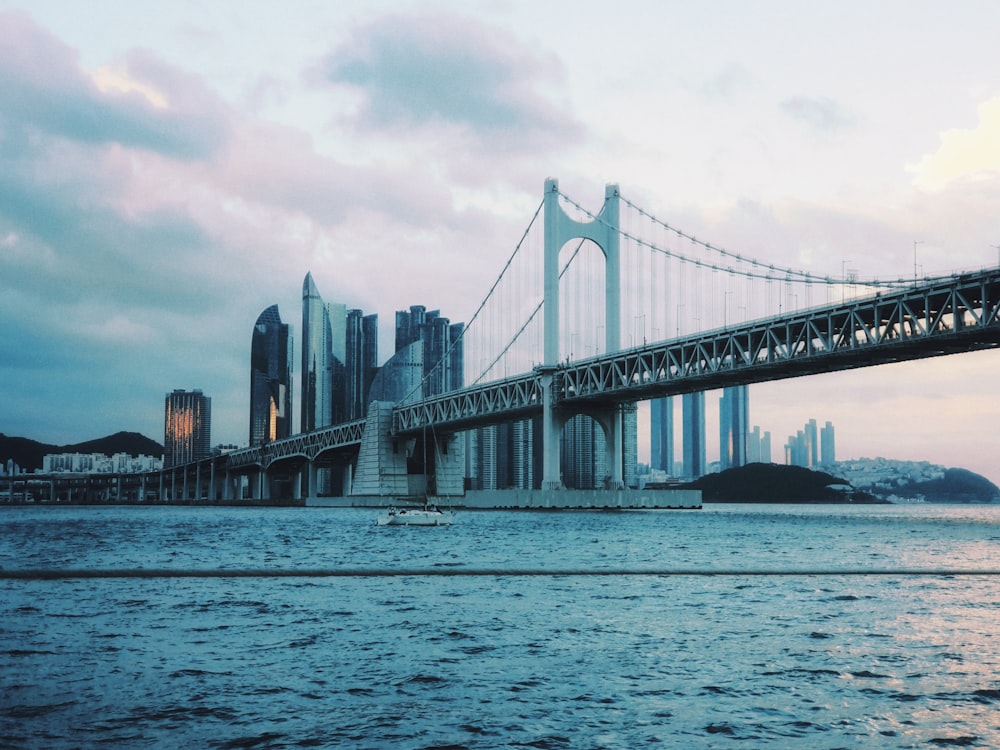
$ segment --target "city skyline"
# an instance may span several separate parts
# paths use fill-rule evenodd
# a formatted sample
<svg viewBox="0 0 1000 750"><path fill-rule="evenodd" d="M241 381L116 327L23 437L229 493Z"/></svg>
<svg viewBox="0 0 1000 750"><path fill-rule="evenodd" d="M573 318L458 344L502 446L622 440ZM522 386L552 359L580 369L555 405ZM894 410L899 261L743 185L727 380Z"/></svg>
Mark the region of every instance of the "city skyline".
<svg viewBox="0 0 1000 750"><path fill-rule="evenodd" d="M66 1L0 2L0 327L0 432L65 445L125 429L162 435L162 394L197 387L213 397L213 443L247 443L248 329L269 304L296 311L302 275L312 271L328 299L379 315L380 340L390 342L391 313L423 300L468 321L538 205L546 176L593 209L609 182L674 226L746 255L827 275L901 276L997 265L1000 236L995 217L1000 185L1000 58L991 35L1000 22L1000 8L990 3L840 3L835 11L788 2L718 8L626 2L610 20L602 6L513 2L475 10L377 1L283 8L222 1L205 10L166 6L129 5L96 13ZM984 352L753 386L750 421L778 436L791 435L809 418L836 423L838 458L885 457L963 466L1000 482L994 430L1000 411L992 386L1000 352ZM705 420L716 425L717 398L707 398ZM639 436L649 436L647 406L639 410ZM718 460L716 440L709 440L707 461ZM650 446L644 438L638 458L648 462Z"/></svg>

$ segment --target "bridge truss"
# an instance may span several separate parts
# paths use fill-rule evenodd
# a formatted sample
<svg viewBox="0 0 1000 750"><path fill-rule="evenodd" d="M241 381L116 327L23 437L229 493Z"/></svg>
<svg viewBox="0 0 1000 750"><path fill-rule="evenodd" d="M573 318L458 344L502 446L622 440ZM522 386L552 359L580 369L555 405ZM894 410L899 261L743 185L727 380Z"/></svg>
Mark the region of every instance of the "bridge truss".
<svg viewBox="0 0 1000 750"><path fill-rule="evenodd" d="M263 445L231 452L227 456L229 468L237 470L253 467L266 468L279 461L295 458L300 458L313 461L323 452L356 445L360 445L366 421L363 419L327 427L310 432L302 433Z"/></svg>
<svg viewBox="0 0 1000 750"><path fill-rule="evenodd" d="M707 332L560 365L556 365L552 396L555 404L604 406L717 388L1000 347L1000 268L931 280L914 287ZM458 391L393 409L393 431L398 434L411 434L427 428L458 430L489 423L519 419L541 413L543 390L541 369L531 374Z"/></svg>

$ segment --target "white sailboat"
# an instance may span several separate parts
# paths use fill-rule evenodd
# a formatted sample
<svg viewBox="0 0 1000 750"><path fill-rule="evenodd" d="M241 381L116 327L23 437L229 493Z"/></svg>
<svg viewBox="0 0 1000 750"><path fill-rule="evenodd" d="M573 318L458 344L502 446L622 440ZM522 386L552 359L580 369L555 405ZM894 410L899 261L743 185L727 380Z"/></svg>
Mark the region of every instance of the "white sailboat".
<svg viewBox="0 0 1000 750"><path fill-rule="evenodd" d="M451 525L455 514L451 511L444 511L434 505L426 504L422 507L400 507L390 506L386 513L379 515L376 521L376 525L383 526L436 526Z"/></svg>

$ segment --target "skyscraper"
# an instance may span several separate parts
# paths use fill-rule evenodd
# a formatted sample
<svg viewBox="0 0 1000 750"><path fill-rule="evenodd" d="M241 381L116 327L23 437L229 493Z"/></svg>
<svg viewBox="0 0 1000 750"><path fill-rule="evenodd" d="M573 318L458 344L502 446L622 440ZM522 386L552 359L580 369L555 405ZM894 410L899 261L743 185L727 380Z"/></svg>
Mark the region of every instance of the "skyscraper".
<svg viewBox="0 0 1000 750"><path fill-rule="evenodd" d="M811 419L806 423L804 431L806 443L806 449L807 453L805 466L810 467L816 466L819 462L819 437L816 419Z"/></svg>
<svg viewBox="0 0 1000 750"><path fill-rule="evenodd" d="M203 394L201 390L196 389L190 392L176 389L165 397L164 468L180 465L209 457L211 442L211 399Z"/></svg>
<svg viewBox="0 0 1000 750"><path fill-rule="evenodd" d="M811 418L795 436L790 436L785 446L785 459L787 464L811 468L821 464L833 464L836 459L834 428L833 424L828 421L822 430L817 430L817 421Z"/></svg>
<svg viewBox="0 0 1000 750"><path fill-rule="evenodd" d="M347 309L345 304L335 303L326 303L326 313L330 326L329 352L330 382L330 417L327 424L337 424L347 421L347 394L346 381L348 368L347 359Z"/></svg>
<svg viewBox="0 0 1000 750"><path fill-rule="evenodd" d="M706 471L705 434L705 399L704 392L686 393L682 398L682 408L683 428L682 439L684 476L693 479L703 476Z"/></svg>
<svg viewBox="0 0 1000 750"><path fill-rule="evenodd" d="M755 425L747 438L747 463L771 463L771 435L769 431L762 432L760 427Z"/></svg>
<svg viewBox="0 0 1000 750"><path fill-rule="evenodd" d="M345 419L350 420L360 419L365 416L372 383L378 370L377 336L378 318L376 314L365 316L359 308L347 311L346 322L346 350L344 387L345 399Z"/></svg>
<svg viewBox="0 0 1000 750"><path fill-rule="evenodd" d="M724 388L720 403L720 466L722 470L742 466L747 463L746 441L749 420L748 385Z"/></svg>
<svg viewBox="0 0 1000 750"><path fill-rule="evenodd" d="M409 311L396 311L395 349L397 353L419 340L422 344L423 356L423 397L436 395L463 387L464 383L464 363L462 335L465 324L451 324L448 318L443 318L438 310L427 312L425 305L410 306Z"/></svg>
<svg viewBox="0 0 1000 750"><path fill-rule="evenodd" d="M821 442L821 463L828 466L833 465L836 461L835 436L834 426L831 421L827 421L820 432Z"/></svg>
<svg viewBox="0 0 1000 750"><path fill-rule="evenodd" d="M673 401L671 397L651 399L650 404L651 452L651 468L664 471L671 475L674 473L674 446L673 417Z"/></svg>
<svg viewBox="0 0 1000 750"><path fill-rule="evenodd" d="M332 400L333 392L331 351L332 335L329 313L310 273L307 273L303 283L302 334L301 355L302 359L301 378L301 410L300 431L306 432L330 425L332 418Z"/></svg>
<svg viewBox="0 0 1000 750"><path fill-rule="evenodd" d="M272 305L260 314L253 329L251 347L250 412L249 438L251 447L290 436L292 432L292 395L291 368L293 356L292 348L293 344L289 326L281 322L278 305Z"/></svg>

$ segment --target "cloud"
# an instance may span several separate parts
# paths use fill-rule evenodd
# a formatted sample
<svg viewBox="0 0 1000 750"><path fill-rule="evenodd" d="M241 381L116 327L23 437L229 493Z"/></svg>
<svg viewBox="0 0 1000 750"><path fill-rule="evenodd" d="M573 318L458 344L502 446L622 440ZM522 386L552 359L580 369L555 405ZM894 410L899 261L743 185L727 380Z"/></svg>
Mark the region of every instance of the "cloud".
<svg viewBox="0 0 1000 750"><path fill-rule="evenodd" d="M356 30L347 44L328 55L320 67L321 76L331 83L359 89L364 97L356 116L358 128L398 132L406 129L451 127L485 145L504 145L515 152L537 150L580 138L580 125L551 100L544 87L561 81L562 69L554 57L541 55L508 32L463 15L423 13L411 16L387 16Z"/></svg>
<svg viewBox="0 0 1000 750"><path fill-rule="evenodd" d="M839 104L833 100L825 97L816 97L796 96L783 100L778 107L791 118L820 132L833 132L842 130L849 127L853 124L853 117Z"/></svg>
<svg viewBox="0 0 1000 750"><path fill-rule="evenodd" d="M738 64L730 63L714 75L707 79L701 84L700 93L708 99L728 100L748 89L754 82L753 76L745 66Z"/></svg>
<svg viewBox="0 0 1000 750"><path fill-rule="evenodd" d="M1000 177L1000 96L982 103L978 108L979 122L974 129L950 129L940 134L941 144L936 152L926 155L915 165L907 165L907 170L915 174L914 184L918 187L933 191L940 190L955 182L963 180L994 180Z"/></svg>
<svg viewBox="0 0 1000 750"><path fill-rule="evenodd" d="M174 73L145 52L134 52L112 76L106 68L91 76L80 69L75 52L35 23L23 12L0 13L0 102L0 125L10 138L10 131L39 132L79 142L135 146L183 158L207 156L224 140L226 117L222 107L191 76Z"/></svg>

